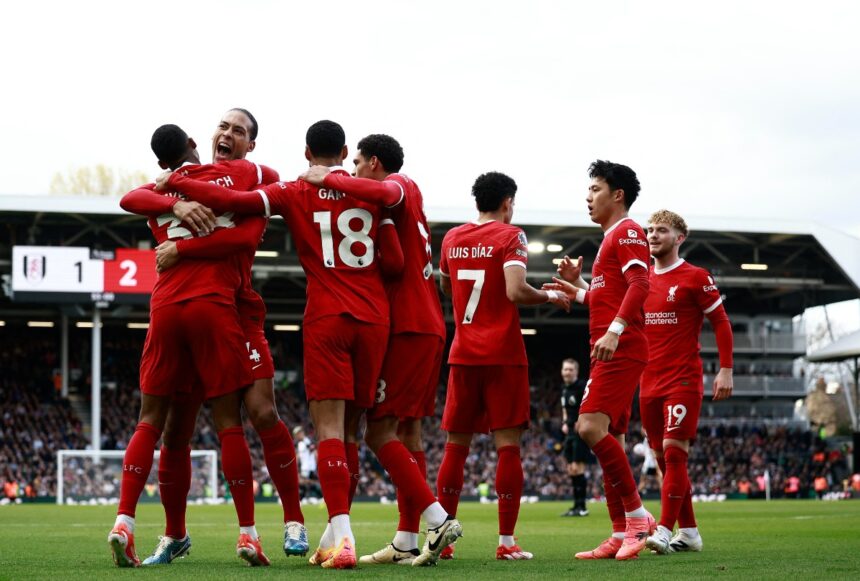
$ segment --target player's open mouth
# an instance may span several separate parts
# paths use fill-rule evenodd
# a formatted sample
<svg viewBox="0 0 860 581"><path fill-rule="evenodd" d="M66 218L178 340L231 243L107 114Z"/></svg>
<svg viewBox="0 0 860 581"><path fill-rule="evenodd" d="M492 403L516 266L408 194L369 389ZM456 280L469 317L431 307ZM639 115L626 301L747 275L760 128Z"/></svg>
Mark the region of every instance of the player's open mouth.
<svg viewBox="0 0 860 581"><path fill-rule="evenodd" d="M225 142L219 142L216 147L216 155L220 157L229 157L232 153L232 148Z"/></svg>

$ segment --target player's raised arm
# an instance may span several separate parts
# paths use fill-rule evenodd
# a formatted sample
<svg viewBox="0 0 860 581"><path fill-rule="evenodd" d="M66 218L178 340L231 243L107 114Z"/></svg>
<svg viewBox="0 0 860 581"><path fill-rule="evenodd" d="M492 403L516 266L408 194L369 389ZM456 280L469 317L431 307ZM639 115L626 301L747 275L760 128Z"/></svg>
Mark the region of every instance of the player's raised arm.
<svg viewBox="0 0 860 581"><path fill-rule="evenodd" d="M263 185L269 185L280 181L280 177L278 172L274 169L268 166L262 165L258 165L261 171L260 176L260 183Z"/></svg>
<svg viewBox="0 0 860 581"><path fill-rule="evenodd" d="M214 229L216 222L215 214L207 207L197 202L182 200L176 197L159 194L154 191L155 184L149 184L126 193L120 202L120 206L128 212L150 217L154 217L171 213L194 229L195 233L209 233Z"/></svg>
<svg viewBox="0 0 860 581"><path fill-rule="evenodd" d="M249 217L239 223L236 227L219 229L209 236L182 239L175 241L169 240L159 245L156 249L156 265L159 273L175 265L181 258L204 259L219 259L232 254L255 251L259 244L268 221L261 217Z"/></svg>
<svg viewBox="0 0 860 581"><path fill-rule="evenodd" d="M243 214L263 214L268 216L268 200L261 190L250 192L228 189L214 183L200 181L192 179L175 172L162 174L157 182L157 188L171 188L179 191L219 213L223 212L232 211Z"/></svg>
<svg viewBox="0 0 860 581"><path fill-rule="evenodd" d="M322 186L343 192L364 202L391 207L398 205L405 195L402 187L396 181L390 180L381 181L363 178L357 178L343 174L331 172L329 167L323 166L314 166L298 177L317 186Z"/></svg>

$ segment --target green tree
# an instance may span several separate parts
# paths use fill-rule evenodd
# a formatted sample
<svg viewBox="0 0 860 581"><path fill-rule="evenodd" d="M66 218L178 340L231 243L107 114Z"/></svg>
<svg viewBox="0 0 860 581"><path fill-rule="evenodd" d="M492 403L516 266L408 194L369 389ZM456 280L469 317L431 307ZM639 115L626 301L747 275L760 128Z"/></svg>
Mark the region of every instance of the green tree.
<svg viewBox="0 0 860 581"><path fill-rule="evenodd" d="M131 171L123 169L110 168L101 164L90 167L82 167L70 169L66 172L56 172L51 180L50 192L54 194L109 195L121 195L144 183L151 179L143 171Z"/></svg>

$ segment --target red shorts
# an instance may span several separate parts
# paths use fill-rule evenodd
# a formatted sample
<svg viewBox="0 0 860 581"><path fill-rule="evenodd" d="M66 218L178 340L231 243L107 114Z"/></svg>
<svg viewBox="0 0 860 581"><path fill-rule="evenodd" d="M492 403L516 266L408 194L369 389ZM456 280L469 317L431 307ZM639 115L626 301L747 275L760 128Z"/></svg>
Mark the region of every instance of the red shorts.
<svg viewBox="0 0 860 581"><path fill-rule="evenodd" d="M202 385L207 399L220 396L252 384L253 378L244 337L235 306L199 300L190 300L164 306L151 313L150 324L141 358L140 387L142 393L158 396L169 396L176 392L191 391L194 384Z"/></svg>
<svg viewBox="0 0 860 581"><path fill-rule="evenodd" d="M368 412L368 419L377 419L389 416L396 416L399 420L434 416L439 377L445 343L439 336L431 334L399 333L390 336L386 354L376 392L375 407Z"/></svg>
<svg viewBox="0 0 860 581"><path fill-rule="evenodd" d="M447 395L441 427L447 432L464 433L485 433L501 429L517 427L527 427L530 419L530 391L527 366L477 366L451 365L450 370Z"/></svg>
<svg viewBox="0 0 860 581"><path fill-rule="evenodd" d="M353 401L358 407L367 408L372 407L388 340L389 326L366 323L347 315L325 316L305 326L303 335L304 347L304 378L306 393L308 401L333 400Z"/></svg>
<svg viewBox="0 0 860 581"><path fill-rule="evenodd" d="M258 322L244 319L241 322L246 341L248 357L250 362L253 375L255 381L259 379L271 379L274 375L274 367L272 355L263 329Z"/></svg>
<svg viewBox="0 0 860 581"><path fill-rule="evenodd" d="M695 439L703 398L701 393L685 391L663 396L640 398L640 410L643 427L647 435L651 448L658 451L663 449L662 443L664 439L673 439L682 441Z"/></svg>
<svg viewBox="0 0 860 581"><path fill-rule="evenodd" d="M627 358L619 358L607 362L591 360L590 375L580 407L580 415L587 413L603 413L610 418L609 432L614 435L623 435L627 433L633 400L645 363Z"/></svg>

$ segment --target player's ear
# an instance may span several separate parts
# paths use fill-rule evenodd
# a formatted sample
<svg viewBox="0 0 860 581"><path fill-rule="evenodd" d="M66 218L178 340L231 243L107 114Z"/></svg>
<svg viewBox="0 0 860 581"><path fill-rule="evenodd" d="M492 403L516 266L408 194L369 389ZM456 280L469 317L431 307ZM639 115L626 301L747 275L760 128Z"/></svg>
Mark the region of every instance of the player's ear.
<svg viewBox="0 0 860 581"><path fill-rule="evenodd" d="M197 147L196 143L193 138L190 138L189 136L188 143L189 149L193 150L197 149Z"/></svg>
<svg viewBox="0 0 860 581"><path fill-rule="evenodd" d="M248 150L246 151L250 152L254 150L256 145L256 141L254 140L253 140L249 142Z"/></svg>
<svg viewBox="0 0 860 581"><path fill-rule="evenodd" d="M164 170L165 170L169 169L169 165L167 163L160 160L158 162L159 167Z"/></svg>
<svg viewBox="0 0 860 581"><path fill-rule="evenodd" d="M625 201L625 194L623 189L617 189L612 192L613 196L613 199L615 202L619 202L623 204Z"/></svg>
<svg viewBox="0 0 860 581"><path fill-rule="evenodd" d="M306 160L310 161L312 158L312 154L310 149L309 146L306 145L305 152L305 156Z"/></svg>
<svg viewBox="0 0 860 581"><path fill-rule="evenodd" d="M348 147L349 146L345 145L342 147L341 156L341 160L345 160L348 156Z"/></svg>

